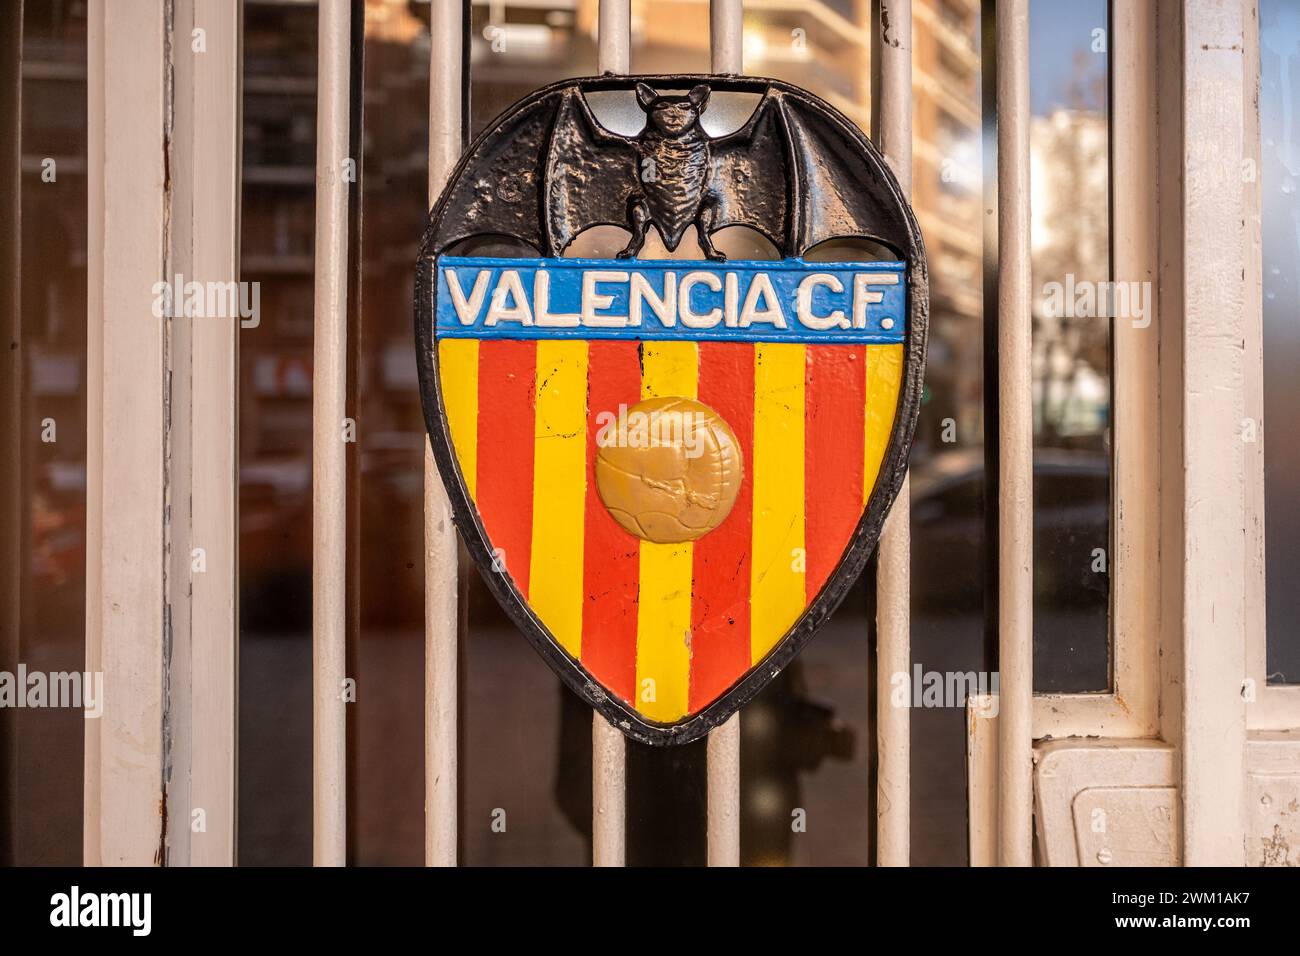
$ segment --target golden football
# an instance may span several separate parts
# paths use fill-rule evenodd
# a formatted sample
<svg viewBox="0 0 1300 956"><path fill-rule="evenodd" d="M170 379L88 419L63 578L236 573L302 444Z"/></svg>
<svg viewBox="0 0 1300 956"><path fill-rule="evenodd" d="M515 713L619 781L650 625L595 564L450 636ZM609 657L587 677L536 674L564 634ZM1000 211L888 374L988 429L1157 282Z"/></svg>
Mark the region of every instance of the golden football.
<svg viewBox="0 0 1300 956"><path fill-rule="evenodd" d="M733 430L715 410L697 401L679 397L652 398L605 415L597 436L596 479L599 496L612 517L627 531L644 540L663 544L693 541L721 525L735 504L743 476L743 455Z"/></svg>

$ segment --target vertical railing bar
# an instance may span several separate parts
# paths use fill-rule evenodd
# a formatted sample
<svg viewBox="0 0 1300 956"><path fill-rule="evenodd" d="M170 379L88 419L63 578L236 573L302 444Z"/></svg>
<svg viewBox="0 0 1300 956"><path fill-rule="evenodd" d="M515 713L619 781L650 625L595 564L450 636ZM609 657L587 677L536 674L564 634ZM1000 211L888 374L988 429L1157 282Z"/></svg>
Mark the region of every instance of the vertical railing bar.
<svg viewBox="0 0 1300 956"><path fill-rule="evenodd" d="M167 865L228 866L236 862L237 564L238 333L242 319L234 310L216 322L169 322L169 545L168 600L171 636L167 697L168 718ZM175 0L171 28L174 36L190 36L194 28L206 30L207 48L203 56L173 55L169 271L202 282L238 282L240 149L240 7L216 0ZM202 806L207 829L192 832L190 811ZM191 567L195 547L203 549L205 570L195 574Z"/></svg>
<svg viewBox="0 0 1300 956"><path fill-rule="evenodd" d="M1253 79L1247 84L1244 30L1259 30L1257 21L1248 21L1249 1L1183 4L1182 223L1178 240L1182 261L1182 391L1172 399L1181 403L1182 553L1181 610L1181 821L1185 866L1241 866L1245 865L1246 777L1246 594L1247 460L1241 428L1246 409L1245 359L1256 278L1245 271L1255 265L1242 161L1247 156L1245 103L1254 102Z"/></svg>
<svg viewBox="0 0 1300 956"><path fill-rule="evenodd" d="M592 783L593 805L592 830L593 865L600 867L623 867L626 862L626 742L622 733L597 711L593 711L592 738ZM623 74L630 72L631 20L631 0L599 0L597 72Z"/></svg>
<svg viewBox="0 0 1300 956"><path fill-rule="evenodd" d="M425 621L425 864L431 866L456 866L457 859L458 568L458 543L449 500L426 438L424 461ZM465 18L462 0L432 0L431 15L428 196L430 204L435 202L463 149L463 83L467 81L463 68Z"/></svg>
<svg viewBox="0 0 1300 956"><path fill-rule="evenodd" d="M877 866L907 866L910 858L910 711L907 705L893 706L894 676L910 672L910 481L906 476L884 525L880 542L877 575L877 713L878 717L877 782ZM876 122L878 144L906 196L911 193L911 114L912 44L910 0L881 0L875 49L879 51L879 115Z"/></svg>
<svg viewBox="0 0 1300 956"><path fill-rule="evenodd" d="M1032 864L1032 550L1033 537L1032 484L1033 450L1031 368L1030 176L1029 153L1028 0L998 0L996 10L997 48L999 273L998 277L999 437L999 651L1000 670L998 832L999 865L1028 866Z"/></svg>
<svg viewBox="0 0 1300 956"><path fill-rule="evenodd" d="M714 73L737 74L743 72L743 0L710 0L710 15L711 68Z"/></svg>
<svg viewBox="0 0 1300 956"><path fill-rule="evenodd" d="M1158 734L1157 691L1159 664L1156 636L1160 627L1159 485L1160 443L1152 440L1151 423L1159 421L1159 349L1152 327L1127 315L1112 319L1113 429L1111 605L1112 689L1141 720L1148 735ZM1159 314L1159 289L1152 279L1158 267L1157 128L1150 120L1157 106L1156 9L1141 0L1112 0L1110 5L1111 105L1111 279L1117 283L1141 283L1151 290L1147 316Z"/></svg>
<svg viewBox="0 0 1300 956"><path fill-rule="evenodd" d="M165 753L164 679L169 672L166 648L168 486L167 429L168 326L154 317L156 284L166 274L172 193L165 171L172 154L169 138L167 50L170 11L157 4L115 4L110 17L102 1L90 5L88 196L88 357L87 584L86 631L87 668L101 673L107 691L101 716L86 724L86 863L109 865L151 865L164 861Z"/></svg>
<svg viewBox="0 0 1300 956"><path fill-rule="evenodd" d="M105 11L103 3L89 4L87 19L87 253L86 490L86 525L85 664L88 674L102 673L102 562L97 558L103 546L103 437L104 279L105 230L104 217L105 175L104 123L105 119ZM102 812L101 789L102 743L99 720L85 721L83 779L83 866L102 865Z"/></svg>
<svg viewBox="0 0 1300 956"><path fill-rule="evenodd" d="M343 432L346 404L348 213L348 178L345 174L349 134L350 11L347 2L320 3L318 29L315 286L313 412L313 762L314 787L313 860L317 866L343 866L346 861L346 711L342 689L345 676L346 520L346 449Z"/></svg>
<svg viewBox="0 0 1300 956"><path fill-rule="evenodd" d="M631 0L600 0L598 16L598 56L597 67L599 73L627 74L630 70L631 22Z"/></svg>
<svg viewBox="0 0 1300 956"><path fill-rule="evenodd" d="M626 743L622 732L597 711L593 711L592 758L593 816L592 820L593 848L593 865L599 867L620 867L626 865Z"/></svg>
<svg viewBox="0 0 1300 956"><path fill-rule="evenodd" d="M710 867L738 867L740 863L740 717L738 712L709 733L707 740L707 861Z"/></svg>
<svg viewBox="0 0 1300 956"><path fill-rule="evenodd" d="M1261 94L1261 59L1258 0L1249 0L1245 14L1244 58L1246 79L1243 138L1243 157L1253 175L1245 177L1246 228L1246 272L1244 382L1245 420L1255 425L1257 441L1244 443L1246 528L1245 635L1247 646L1247 675L1255 681L1261 695L1267 695L1267 622L1265 494L1265 459L1263 349L1261 122L1259 99Z"/></svg>
<svg viewBox="0 0 1300 956"><path fill-rule="evenodd" d="M736 713L708 734L707 741L707 861L709 866L740 866L740 714ZM716 73L737 74L743 73L743 0L710 0L711 70Z"/></svg>

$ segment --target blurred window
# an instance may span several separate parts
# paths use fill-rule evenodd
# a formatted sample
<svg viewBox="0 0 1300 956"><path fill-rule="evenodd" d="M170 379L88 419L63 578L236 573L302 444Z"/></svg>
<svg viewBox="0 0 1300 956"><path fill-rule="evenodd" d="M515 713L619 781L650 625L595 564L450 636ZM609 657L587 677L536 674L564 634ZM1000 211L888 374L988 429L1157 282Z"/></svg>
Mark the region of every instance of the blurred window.
<svg viewBox="0 0 1300 956"><path fill-rule="evenodd" d="M21 6L6 4L0 20L5 45L19 36L21 14L21 72L16 78L5 64L0 83L19 81L21 129L3 128L7 151L15 136L20 138L21 183L16 196L5 182L3 230L18 224L19 307L15 339L19 366L18 391L17 432L1 431L5 494L17 502L18 540L5 540L0 570L18 575L19 598L16 609L19 632L0 638L0 670L16 675L20 666L30 675L82 674L85 669L85 630L87 174L86 3L30 0ZM82 783L85 716L79 707L0 707L0 864L79 866L82 856ZM10 123L14 115L0 108L0 123Z"/></svg>
<svg viewBox="0 0 1300 956"><path fill-rule="evenodd" d="M1300 2L1296 0L1260 0L1261 89L1261 172L1263 264L1263 333L1267 662L1268 683L1300 684L1300 592L1293 580L1300 556L1300 437L1291 425L1300 402L1300 199L1297 189L1300 178Z"/></svg>
<svg viewBox="0 0 1300 956"><path fill-rule="evenodd" d="M1083 0L1065 5L1054 0L1031 0L1030 9L1031 172L1034 436L1034 682L1036 691L1070 693L1107 691L1111 687L1110 635L1112 314L1120 299L1112 295L1110 284L1108 0Z"/></svg>

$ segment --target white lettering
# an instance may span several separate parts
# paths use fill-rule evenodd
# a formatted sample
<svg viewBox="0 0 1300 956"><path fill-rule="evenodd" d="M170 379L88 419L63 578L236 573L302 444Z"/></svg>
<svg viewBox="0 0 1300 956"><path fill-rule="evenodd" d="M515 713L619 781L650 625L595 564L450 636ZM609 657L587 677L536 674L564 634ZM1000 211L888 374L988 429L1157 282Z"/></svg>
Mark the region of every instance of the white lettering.
<svg viewBox="0 0 1300 956"><path fill-rule="evenodd" d="M533 325L533 316L517 270L503 270L493 291L485 325L494 326L501 322L511 322L529 326ZM504 299L509 294L514 305L507 306Z"/></svg>
<svg viewBox="0 0 1300 956"><path fill-rule="evenodd" d="M677 320L677 275L673 272L666 272L664 276L664 291L662 297L657 294L645 276L638 273L631 274L630 293L630 326L640 327L642 323L643 305L648 305L665 328L674 328Z"/></svg>
<svg viewBox="0 0 1300 956"><path fill-rule="evenodd" d="M884 293L869 287L880 285L898 285L900 276L896 273L855 273L854 278L853 307L853 329L863 329L867 328L867 305L883 302Z"/></svg>
<svg viewBox="0 0 1300 956"><path fill-rule="evenodd" d="M474 282L470 296L466 297L457 274L454 269L447 268L444 272L457 315L462 326L469 326L475 323L485 297L490 274L488 270L479 270Z"/></svg>
<svg viewBox="0 0 1300 956"><path fill-rule="evenodd" d="M538 269L534 277L534 296L536 319L536 325L540 327L563 328L575 328L579 326L579 315L575 313L550 313L549 308L549 295L550 275L545 269Z"/></svg>
<svg viewBox="0 0 1300 956"><path fill-rule="evenodd" d="M767 273L757 273L749 286L741 312L739 326L746 329L756 323L770 324L777 328L787 328L786 320L780 306L779 299ZM760 309L760 299L764 304Z"/></svg>
<svg viewBox="0 0 1300 956"><path fill-rule="evenodd" d="M626 326L628 322L628 315L598 315L595 310L608 308L614 301L614 295L600 293L597 289L597 283L606 282L628 282L628 273L623 271L584 271L583 276L582 301L582 324L587 327L598 327L617 328Z"/></svg>
<svg viewBox="0 0 1300 956"><path fill-rule="evenodd" d="M715 273L698 271L689 273L681 280L679 292L679 312L683 325L696 329L706 329L714 327L723 319L722 308L715 307L706 313L697 313L693 310L690 300L691 290L698 284L703 284L716 293L722 290L722 281Z"/></svg>
<svg viewBox="0 0 1300 956"><path fill-rule="evenodd" d="M801 324L810 329L822 331L837 328L849 328L849 322L842 310L834 310L824 316L814 316L812 309L812 296L816 287L823 286L838 294L843 292L843 285L834 275L823 273L814 273L803 279L797 290L796 301L796 313Z"/></svg>
<svg viewBox="0 0 1300 956"><path fill-rule="evenodd" d="M739 298L738 283L738 277L733 271L725 274L724 299L724 325L729 328L736 328L738 320L738 302Z"/></svg>

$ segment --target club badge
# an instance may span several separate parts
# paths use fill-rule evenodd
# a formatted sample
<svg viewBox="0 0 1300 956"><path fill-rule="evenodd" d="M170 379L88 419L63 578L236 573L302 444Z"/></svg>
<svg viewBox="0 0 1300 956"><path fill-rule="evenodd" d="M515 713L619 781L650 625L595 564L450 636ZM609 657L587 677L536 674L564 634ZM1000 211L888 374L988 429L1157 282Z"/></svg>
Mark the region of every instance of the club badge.
<svg viewBox="0 0 1300 956"><path fill-rule="evenodd" d="M805 90L767 78L690 75L588 78L549 85L511 107L471 145L430 215L416 268L416 336L422 401L431 443L463 539L496 599L563 680L633 739L652 744L689 742L723 721L774 677L815 633L862 571L901 483L919 408L928 309L926 259L914 215L878 151L846 118ZM576 238L594 226L621 226L627 243L610 258L567 257ZM744 225L770 241L776 257L727 260L718 233ZM722 101L746 115L731 132L709 133L705 113ZM643 258L652 229L670 253L690 237L700 249L696 258ZM626 118L623 133L598 119L601 98ZM480 254L492 241L508 243L516 255Z"/></svg>

